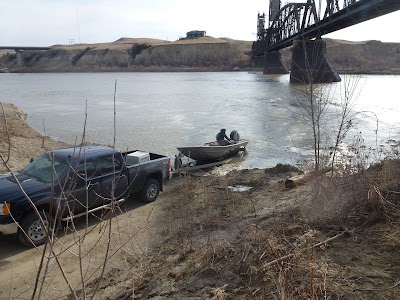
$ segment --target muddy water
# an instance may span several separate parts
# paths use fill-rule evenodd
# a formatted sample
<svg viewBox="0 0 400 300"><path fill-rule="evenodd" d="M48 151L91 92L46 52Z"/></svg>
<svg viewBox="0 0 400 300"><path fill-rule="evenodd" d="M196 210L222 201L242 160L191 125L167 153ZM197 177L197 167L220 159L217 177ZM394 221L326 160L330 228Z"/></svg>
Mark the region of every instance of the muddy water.
<svg viewBox="0 0 400 300"><path fill-rule="evenodd" d="M214 139L220 128L224 127L229 131L236 129L242 137L249 140L248 150L245 156L235 160L235 167L252 168L272 167L279 163L299 164L312 155L313 140L308 115L301 101L305 94L304 87L290 84L288 75L269 76L258 73L237 72L221 73L72 73L50 74L0 74L0 89L1 101L14 103L28 113L28 123L37 130L50 136L71 143L81 141L86 118L85 141L107 145L114 144L114 89L116 84L115 102L116 146L123 149L139 149L166 154L172 156L177 153L176 147L186 145L197 145ZM351 129L346 136L347 144L355 143L360 137L367 148L390 146L399 136L399 98L397 92L400 76L363 76L357 85L351 119ZM323 132L324 138L334 138L340 100L344 97L344 82L319 86L318 96L324 97L329 104L326 110ZM326 144L333 144L331 139Z"/></svg>

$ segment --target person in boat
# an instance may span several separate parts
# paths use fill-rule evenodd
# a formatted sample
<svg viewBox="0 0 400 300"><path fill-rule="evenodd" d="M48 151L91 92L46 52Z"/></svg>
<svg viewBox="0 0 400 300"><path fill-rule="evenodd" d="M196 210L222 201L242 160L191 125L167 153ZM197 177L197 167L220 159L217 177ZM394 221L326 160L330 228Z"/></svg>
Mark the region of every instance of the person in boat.
<svg viewBox="0 0 400 300"><path fill-rule="evenodd" d="M221 131L216 135L216 139L219 144L222 145L227 145L231 144L230 140L227 136L226 133L226 129L222 128L224 129L219 130Z"/></svg>

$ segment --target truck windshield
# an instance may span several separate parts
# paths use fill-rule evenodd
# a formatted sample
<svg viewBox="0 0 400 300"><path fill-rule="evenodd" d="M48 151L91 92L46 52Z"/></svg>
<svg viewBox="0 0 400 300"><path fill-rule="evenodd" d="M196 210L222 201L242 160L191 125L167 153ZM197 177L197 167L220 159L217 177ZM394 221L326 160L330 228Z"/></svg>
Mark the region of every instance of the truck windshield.
<svg viewBox="0 0 400 300"><path fill-rule="evenodd" d="M21 170L21 173L33 178L34 178L43 182L51 183L53 179L55 183L56 182L64 177L69 168L68 162L64 159L55 158L53 163L48 153L46 153L36 159L30 164L28 166ZM54 177L51 175L54 174Z"/></svg>

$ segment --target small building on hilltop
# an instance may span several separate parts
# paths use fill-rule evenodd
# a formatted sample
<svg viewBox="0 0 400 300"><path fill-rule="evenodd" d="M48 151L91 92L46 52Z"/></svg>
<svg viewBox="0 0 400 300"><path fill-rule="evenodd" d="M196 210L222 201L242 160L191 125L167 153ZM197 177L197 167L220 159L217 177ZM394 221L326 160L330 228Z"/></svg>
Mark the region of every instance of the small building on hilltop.
<svg viewBox="0 0 400 300"><path fill-rule="evenodd" d="M186 38L189 39L203 37L207 36L206 35L206 31L203 31L193 30L186 33Z"/></svg>

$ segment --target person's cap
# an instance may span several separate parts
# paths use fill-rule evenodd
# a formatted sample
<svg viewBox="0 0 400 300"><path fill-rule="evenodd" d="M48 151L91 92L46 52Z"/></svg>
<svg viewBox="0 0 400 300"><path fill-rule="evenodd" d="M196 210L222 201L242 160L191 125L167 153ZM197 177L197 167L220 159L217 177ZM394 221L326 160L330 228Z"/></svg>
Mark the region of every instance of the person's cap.
<svg viewBox="0 0 400 300"><path fill-rule="evenodd" d="M226 131L226 129L222 128L221 131Z"/></svg>

